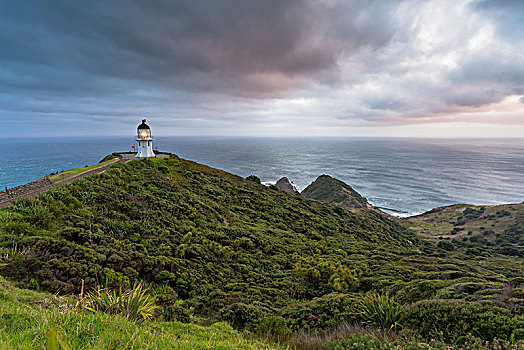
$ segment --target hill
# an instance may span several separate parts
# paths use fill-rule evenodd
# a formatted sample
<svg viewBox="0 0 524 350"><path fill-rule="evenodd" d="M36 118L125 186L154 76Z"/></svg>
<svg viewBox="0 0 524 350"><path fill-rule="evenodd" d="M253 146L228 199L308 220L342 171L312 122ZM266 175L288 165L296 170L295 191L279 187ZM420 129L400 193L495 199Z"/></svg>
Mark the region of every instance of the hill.
<svg viewBox="0 0 524 350"><path fill-rule="evenodd" d="M521 277L524 271L522 260L503 255L466 257L459 251L451 251L421 239L398 221L371 209L362 208L351 211L283 191L171 155L163 158L135 160L114 165L103 173L79 179L72 183L60 185L37 197L20 199L15 204L0 210L0 243L3 258L0 273L16 282L18 286L66 294L79 292L83 281L87 290L103 286L109 289L132 285L136 281L143 281L157 288L157 301L162 307L161 318L167 320L226 321L238 329L260 330L278 326L281 333L287 330L325 332L342 324L364 321L356 311L361 295L368 292L389 293L410 310L403 322L428 339L452 326L464 327L455 332L458 338L474 332L487 341L496 337L519 339L524 336L520 316L524 299ZM461 322L436 322L430 317L443 313L442 309L460 310ZM480 311L485 316L500 322L486 330L485 319L474 318ZM315 186L322 194L322 183L342 185L323 176ZM424 321L435 325L425 330ZM416 319L421 314L428 315L423 321ZM447 335L445 341L460 341Z"/></svg>
<svg viewBox="0 0 524 350"><path fill-rule="evenodd" d="M478 206L461 204L437 208L423 214L405 219L406 226L415 231L421 237L441 246L445 246L449 249L455 249L463 251L470 255L489 254L499 254L523 258L524 254L524 203L489 206Z"/></svg>
<svg viewBox="0 0 524 350"><path fill-rule="evenodd" d="M363 208L369 208L373 207L365 199L349 185L328 175L321 175L312 183L304 189L301 193L305 198L312 199L332 204L348 210Z"/></svg>
<svg viewBox="0 0 524 350"><path fill-rule="evenodd" d="M360 270L360 260L351 259L351 252L371 251L386 246L399 250L420 246L420 242L413 233L387 218L372 211L350 213L252 182L237 176L172 156L164 159L140 160L114 166L104 173L81 179L69 185L61 185L33 199L24 198L2 211L2 242L6 248L17 244L25 259L3 266L2 273L28 285L32 283L50 291L77 292L82 278L88 287L95 286L97 278L133 280L137 278L170 285L182 299L204 294L217 288L249 295L272 306L283 306L291 296L310 299L334 290L332 276L346 267ZM332 262L321 278L300 277L298 271L318 268L328 261Z"/></svg>

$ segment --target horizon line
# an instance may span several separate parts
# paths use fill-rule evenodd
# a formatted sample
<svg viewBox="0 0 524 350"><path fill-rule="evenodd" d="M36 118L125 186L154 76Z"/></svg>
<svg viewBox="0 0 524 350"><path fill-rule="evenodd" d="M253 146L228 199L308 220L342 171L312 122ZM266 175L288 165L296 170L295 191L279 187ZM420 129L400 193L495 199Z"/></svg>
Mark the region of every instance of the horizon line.
<svg viewBox="0 0 524 350"><path fill-rule="evenodd" d="M287 138L291 139L296 138L330 138L335 139L348 138L354 138L367 139L371 138L378 139L472 139L524 139L524 136L463 136L459 137L455 136L385 136L356 136L352 135L348 136L332 135L260 135L242 135L232 134L228 135L220 134L157 134L152 137L206 137L229 138ZM133 135L115 134L100 135L78 134L65 134L61 135L12 135L9 139L18 138L42 138L73 137L85 137L100 138L119 137L117 138L129 137L133 138Z"/></svg>

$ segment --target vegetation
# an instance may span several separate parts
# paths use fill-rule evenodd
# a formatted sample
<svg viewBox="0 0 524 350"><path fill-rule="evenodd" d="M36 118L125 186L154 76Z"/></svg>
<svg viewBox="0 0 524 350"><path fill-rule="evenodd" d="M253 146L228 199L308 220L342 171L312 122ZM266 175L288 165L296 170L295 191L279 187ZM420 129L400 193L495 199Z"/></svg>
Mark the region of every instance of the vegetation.
<svg viewBox="0 0 524 350"><path fill-rule="evenodd" d="M60 185L35 198L24 198L0 211L0 273L13 281L20 287L66 295L86 295L80 302L92 310L57 312L56 317L85 325L85 332L99 334L98 328L114 320L130 334L143 331L134 344L148 343L147 331L172 336L176 333L164 329L174 326L205 332L217 330L236 338L240 335L223 323L274 343L301 347L318 348L323 343L350 348L341 338L356 339L355 343L379 341L383 344L428 343L433 339L452 347L463 341L473 344L484 342L515 345L523 339L524 269L519 242L512 245L518 253L484 249L482 245L465 247L451 240L421 239L413 231L428 237L417 225L434 225L427 221L401 221L367 208L350 211L260 184L256 177L246 179L172 156L155 159L144 159L116 164L103 173L83 178L70 184ZM114 339L108 334L97 344L89 334L77 341L67 323L54 321L37 330L41 341L49 328L56 326L57 342L63 329L72 349L111 343ZM521 222L517 220L506 228L519 236ZM180 323L219 324L210 330ZM475 210L463 213L474 221L484 216ZM500 208L500 220L517 217L516 213L504 214ZM35 331L24 328L20 331L30 340ZM107 329L113 336L119 332L113 325ZM327 195L332 190L320 188L316 189ZM481 252L476 255L467 250L475 248ZM245 349L254 344L244 339ZM225 339L225 335L217 335L217 341Z"/></svg>

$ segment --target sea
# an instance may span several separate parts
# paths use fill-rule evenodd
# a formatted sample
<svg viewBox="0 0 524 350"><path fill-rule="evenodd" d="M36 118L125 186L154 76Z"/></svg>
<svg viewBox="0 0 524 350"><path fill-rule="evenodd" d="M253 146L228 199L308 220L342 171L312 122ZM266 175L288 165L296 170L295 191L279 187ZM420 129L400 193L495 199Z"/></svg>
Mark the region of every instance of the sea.
<svg viewBox="0 0 524 350"><path fill-rule="evenodd" d="M407 216L419 214L436 207L460 203L483 205L524 202L524 138L504 139L416 139L394 138L274 138L158 136L154 142L155 149L174 153L183 158L192 160L242 176L257 175L263 182L272 183L284 176L288 177L301 191L321 174L328 174L349 184L373 204L396 216ZM0 165L0 188L17 186L58 171L97 163L106 155L116 151L128 151L133 143L132 137L110 137L16 138L0 138L3 159Z"/></svg>

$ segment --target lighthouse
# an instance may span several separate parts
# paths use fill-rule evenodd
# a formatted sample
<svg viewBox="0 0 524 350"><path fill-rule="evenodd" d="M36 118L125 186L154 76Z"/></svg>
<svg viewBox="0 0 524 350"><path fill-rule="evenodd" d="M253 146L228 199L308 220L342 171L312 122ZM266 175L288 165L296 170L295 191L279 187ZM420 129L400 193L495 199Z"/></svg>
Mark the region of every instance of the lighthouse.
<svg viewBox="0 0 524 350"><path fill-rule="evenodd" d="M138 143L138 149L137 153L136 158L154 158L155 156L152 146L153 137L151 136L151 132L150 128L146 123L146 119L143 119L141 124L137 127L137 136L136 140Z"/></svg>

